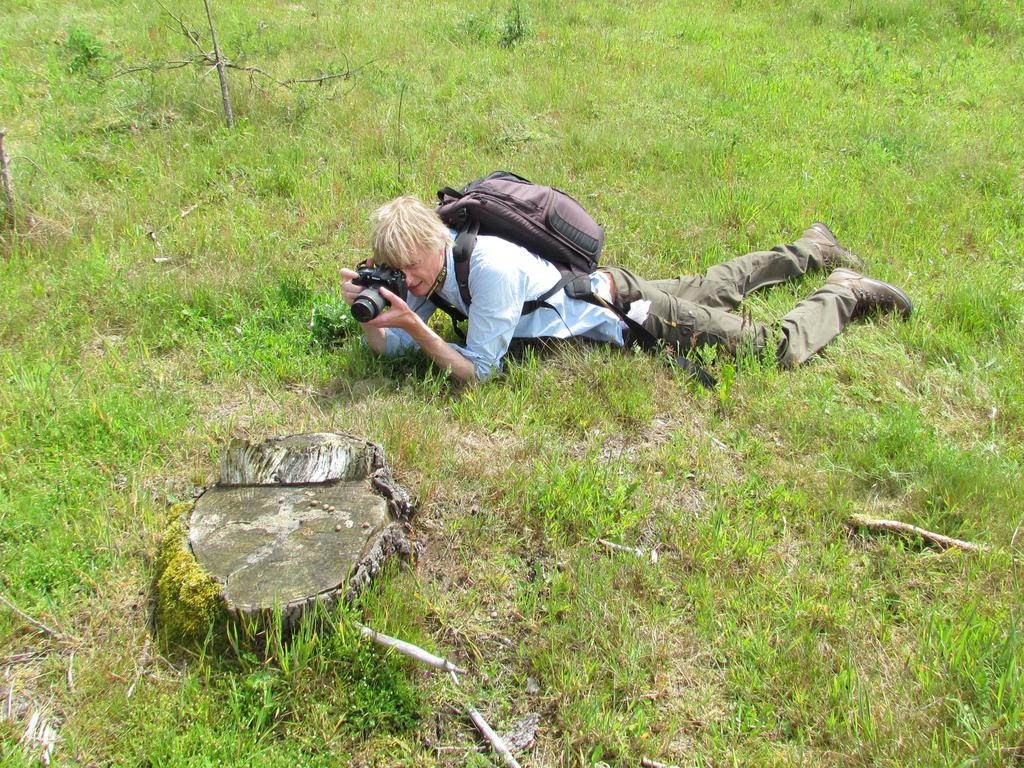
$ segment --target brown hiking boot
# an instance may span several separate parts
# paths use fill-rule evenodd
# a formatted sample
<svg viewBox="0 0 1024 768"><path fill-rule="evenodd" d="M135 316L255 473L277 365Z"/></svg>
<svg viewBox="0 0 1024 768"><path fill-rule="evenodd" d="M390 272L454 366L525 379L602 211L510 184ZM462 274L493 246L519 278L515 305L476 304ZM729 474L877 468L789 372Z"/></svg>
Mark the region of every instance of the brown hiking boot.
<svg viewBox="0 0 1024 768"><path fill-rule="evenodd" d="M804 232L802 237L813 241L821 246L821 255L824 269L831 270L843 268L860 272L865 269L865 264L862 259L847 249L841 246L836 237L829 227L821 222L815 222Z"/></svg>
<svg viewBox="0 0 1024 768"><path fill-rule="evenodd" d="M908 296L898 288L882 281L870 278L850 269L840 268L833 271L826 280L826 285L840 285L850 288L858 300L854 314L855 318L875 310L882 312L897 312L905 319L909 318L913 308L912 303Z"/></svg>

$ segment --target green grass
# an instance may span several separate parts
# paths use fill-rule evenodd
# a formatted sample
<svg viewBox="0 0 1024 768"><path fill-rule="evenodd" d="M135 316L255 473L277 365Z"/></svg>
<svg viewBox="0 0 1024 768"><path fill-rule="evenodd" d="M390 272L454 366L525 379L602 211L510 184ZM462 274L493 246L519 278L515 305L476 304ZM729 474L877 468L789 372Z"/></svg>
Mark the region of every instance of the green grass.
<svg viewBox="0 0 1024 768"><path fill-rule="evenodd" d="M852 2L585 3L509 0L470 7L456 3L212 2L222 48L237 64L259 66L281 79L353 68L351 79L289 91L231 72L236 128L224 127L215 75L193 68L109 77L128 66L188 56L190 45L154 2L8 0L0 20L0 113L17 196L18 229L0 242L0 585L9 600L72 638L71 644L46 642L9 611L0 609L1 691L14 687L15 718L0 722L0 763L33 764L17 745L32 709L43 709L60 727L55 759L62 765L494 765L456 704L465 695L500 731L530 711L542 716L538 741L523 757L524 765L636 765L643 755L678 765L1010 766L1024 754L1024 652L1020 571L1024 448L1024 154L1018 136L1024 110L1020 4L983 0ZM730 256L795 238L813 219L825 220L879 278L899 283L916 303L912 320L858 323L806 367L790 372L709 355L721 387L708 394L646 356L570 347L510 362L504 378L463 392L415 356L378 362L358 343L338 298L338 269L366 257L367 213L389 197L462 183L500 167L572 192L607 226L606 260L658 277L700 270ZM415 569L392 572L348 611L307 625L260 661L213 637L205 651L161 651L137 683L153 566L166 504L213 480L224 439L314 430L354 431L380 443L421 504L415 530L426 551ZM472 670L460 690L356 639L353 618L437 651ZM992 547L979 558L846 528L853 512L896 518ZM772 322L821 282L819 274L749 300L754 316ZM659 551L657 564L594 547L596 537ZM202 3L174 9L202 30Z"/></svg>

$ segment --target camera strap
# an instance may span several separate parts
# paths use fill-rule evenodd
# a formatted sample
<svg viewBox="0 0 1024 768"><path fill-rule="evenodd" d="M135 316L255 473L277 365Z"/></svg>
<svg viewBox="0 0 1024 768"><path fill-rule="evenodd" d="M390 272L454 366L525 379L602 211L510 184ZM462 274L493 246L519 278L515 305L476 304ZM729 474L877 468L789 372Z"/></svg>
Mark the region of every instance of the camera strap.
<svg viewBox="0 0 1024 768"><path fill-rule="evenodd" d="M446 280L448 272L447 259L443 263L442 268L425 298L448 315L451 320L453 331L464 345L466 341L466 330L462 325L468 321L468 317L449 302L440 296L437 292Z"/></svg>
<svg viewBox="0 0 1024 768"><path fill-rule="evenodd" d="M442 258L442 267L430 288L426 297L431 300L434 294L445 282L448 272L446 253Z"/></svg>

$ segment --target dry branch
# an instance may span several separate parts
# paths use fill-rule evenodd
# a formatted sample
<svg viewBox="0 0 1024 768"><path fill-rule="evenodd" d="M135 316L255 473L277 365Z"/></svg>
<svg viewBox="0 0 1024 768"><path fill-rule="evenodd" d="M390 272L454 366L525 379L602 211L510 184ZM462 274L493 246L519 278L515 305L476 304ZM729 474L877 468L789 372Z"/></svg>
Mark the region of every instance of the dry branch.
<svg viewBox="0 0 1024 768"><path fill-rule="evenodd" d="M186 25L184 21L173 13L159 0L155 0L157 5L169 16L177 22L182 32L200 53L205 54L199 40L197 33Z"/></svg>
<svg viewBox="0 0 1024 768"><path fill-rule="evenodd" d="M57 732L55 726L38 711L34 711L31 716L26 730L19 740L19 744L28 752L40 748L39 761L45 766L50 766L52 757L52 752L57 740Z"/></svg>
<svg viewBox="0 0 1024 768"><path fill-rule="evenodd" d="M151 645L151 636L147 633L140 653L135 676L126 693L126 699L131 699L142 677L146 670L149 656L149 652Z"/></svg>
<svg viewBox="0 0 1024 768"><path fill-rule="evenodd" d="M914 525L899 521L874 518L857 514L849 516L848 523L853 527L863 527L873 530L878 530L906 535L914 535L920 537L926 541L947 548L956 548L971 552L983 552L988 550L985 546L957 539L923 529Z"/></svg>
<svg viewBox="0 0 1024 768"><path fill-rule="evenodd" d="M465 673L465 671L448 661L412 644L380 633L362 624L356 624L362 636L378 644L392 649L421 663L446 672L455 673Z"/></svg>
<svg viewBox="0 0 1024 768"><path fill-rule="evenodd" d="M125 75L146 71L152 72L182 68L194 64L207 61L207 56L197 56L186 59L175 60L156 62L150 62L143 64L116 71L105 78L109 80Z"/></svg>
<svg viewBox="0 0 1024 768"><path fill-rule="evenodd" d="M489 742L494 750L503 760L509 768L521 768L519 764L501 738L489 725L479 712L479 711L470 705L466 704L466 709L468 714L474 725L478 730Z"/></svg>
<svg viewBox="0 0 1024 768"><path fill-rule="evenodd" d="M63 639L63 634L53 629L42 622L35 619L21 610L5 596L0 595L0 601L10 610L38 631L54 639Z"/></svg>
<svg viewBox="0 0 1024 768"><path fill-rule="evenodd" d="M332 80L351 78L357 70L346 69L338 72L330 72L315 76L294 78L280 80L263 68L252 65L239 65L221 57L220 63L224 68L249 74L251 80L253 75L258 75L267 79L277 86L289 89L294 85L317 84L321 85ZM190 57L176 60L146 62L116 71L104 79L111 79L140 72L154 72L184 68L190 65L203 65L216 68L218 64L215 54L205 52Z"/></svg>
<svg viewBox="0 0 1024 768"><path fill-rule="evenodd" d="M68 667L65 675L67 688L69 692L74 691L74 673L73 675L74 667L75 651L72 649L68 663Z"/></svg>
<svg viewBox="0 0 1024 768"><path fill-rule="evenodd" d="M172 218L160 227L153 227L148 224L143 224L143 229L147 238L151 240L158 248L162 247L159 238L160 234L169 228L175 222L185 218L202 205L205 201L201 200L200 201L180 210L177 216ZM170 259L165 260L170 262Z"/></svg>
<svg viewBox="0 0 1024 768"><path fill-rule="evenodd" d="M203 0L209 26L213 48L215 63L219 78L223 105L227 127L232 129L234 122L233 112L231 105L226 72L225 62L222 56L217 39L208 0Z"/></svg>
<svg viewBox="0 0 1024 768"><path fill-rule="evenodd" d="M646 758L642 758L641 763L642 768L676 768L673 766L650 759L645 757Z"/></svg>
<svg viewBox="0 0 1024 768"><path fill-rule="evenodd" d="M11 654L0 657L0 667L7 667L19 664L27 663L47 655L44 651L33 650L29 651Z"/></svg>
<svg viewBox="0 0 1024 768"><path fill-rule="evenodd" d="M509 768L521 768L502 738L492 729L480 713L471 705L464 702L463 705L475 727L488 741L496 753L500 756ZM459 679L453 670L450 674L455 686L459 687Z"/></svg>
<svg viewBox="0 0 1024 768"><path fill-rule="evenodd" d="M651 563L658 563L658 554L656 550L653 550L649 553L640 548L627 546L603 539L597 539L597 543L612 551L627 553L632 554L643 559L649 559Z"/></svg>
<svg viewBox="0 0 1024 768"><path fill-rule="evenodd" d="M15 228L15 214L13 188L9 170L9 159L4 149L4 139L7 132L5 128L0 130L0 182L2 184L5 200L5 226L12 230Z"/></svg>
<svg viewBox="0 0 1024 768"><path fill-rule="evenodd" d="M414 645L380 633L364 625L356 623L357 628L363 636L383 646L391 648L423 664L448 672L457 687L459 682L457 674L466 672L445 660ZM509 768L521 768L502 738L490 727L479 711L467 703L464 705L471 720L480 733L488 740L494 750L504 761Z"/></svg>

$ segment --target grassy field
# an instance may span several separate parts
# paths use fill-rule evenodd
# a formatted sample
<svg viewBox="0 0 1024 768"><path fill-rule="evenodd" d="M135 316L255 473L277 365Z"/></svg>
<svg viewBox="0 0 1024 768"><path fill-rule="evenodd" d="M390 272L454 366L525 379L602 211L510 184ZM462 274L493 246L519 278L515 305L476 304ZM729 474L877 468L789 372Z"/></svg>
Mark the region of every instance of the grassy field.
<svg viewBox="0 0 1024 768"><path fill-rule="evenodd" d="M457 704L468 699L501 731L529 712L540 715L539 738L520 758L525 766L638 766L643 756L682 766L1014 766L1024 761L1024 605L1022 599L1024 420L1024 9L1014 0L827 0L633 3L520 0L468 3L212 0L220 46L237 66L258 66L281 80L349 70L351 77L288 89L237 70L229 73L237 125L225 128L216 75L201 66L117 74L149 62L181 60L196 51L157 2L0 0L0 111L17 199L17 232L2 232L0 270L0 595L63 636L48 640L8 607L0 607L0 763L37 764L17 743L36 711L57 725L56 765L96 766L495 765ZM810 364L791 373L715 359L722 386L706 393L651 358L572 348L511 363L504 378L461 392L417 358L376 362L352 336L310 332L314 308L344 334L337 271L366 256L367 213L399 192L420 195L504 167L574 193L607 228L606 260L658 278L701 270L732 255L790 240L819 218L868 261L870 274L903 286L917 305L909 323L881 319L856 325ZM270 657L146 646L150 581L168 505L213 480L224 440L314 430L352 431L379 442L421 505L414 529L426 552L413 569L396 570L331 624L272 647ZM352 618L430 648L471 669L461 689L357 640ZM929 549L919 542L849 530L850 513L892 517L991 547L985 555ZM820 274L749 300L754 316L772 322L823 280ZM596 537L659 551L657 563L597 548ZM205 35L202 2L168 5Z"/></svg>

